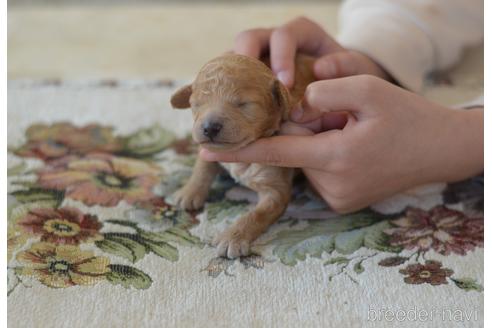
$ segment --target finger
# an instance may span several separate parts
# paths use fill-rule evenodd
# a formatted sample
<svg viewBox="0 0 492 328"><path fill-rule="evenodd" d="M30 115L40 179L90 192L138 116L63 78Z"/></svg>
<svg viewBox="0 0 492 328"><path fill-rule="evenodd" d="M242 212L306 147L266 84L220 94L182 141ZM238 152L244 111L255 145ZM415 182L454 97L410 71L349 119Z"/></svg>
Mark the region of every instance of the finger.
<svg viewBox="0 0 492 328"><path fill-rule="evenodd" d="M357 51L342 51L340 52L332 53L324 56L316 60L313 69L316 79L328 79L344 77L355 75L368 74L376 76L389 81L391 78L385 70L375 62L367 56Z"/></svg>
<svg viewBox="0 0 492 328"><path fill-rule="evenodd" d="M344 111L339 112L334 112L324 113L317 119L313 121L307 123L301 124L303 126L309 129L315 133L318 133L335 129L343 129L346 125L348 121L350 114Z"/></svg>
<svg viewBox="0 0 492 328"><path fill-rule="evenodd" d="M282 124L279 133L281 135L311 135L320 133L336 129L336 130L340 130L344 128L349 120L350 114L346 112L334 112L330 113L325 113L318 119L305 123L300 124L288 121Z"/></svg>
<svg viewBox="0 0 492 328"><path fill-rule="evenodd" d="M281 125L279 133L281 135L291 135L306 136L313 135L314 133L310 128L302 126L303 125L296 124L292 122L286 122Z"/></svg>
<svg viewBox="0 0 492 328"><path fill-rule="evenodd" d="M379 106L371 106L379 94L386 92L386 87L390 84L380 79L372 76L364 75L359 75L343 78L319 81L310 84L307 88L301 104L297 106L291 113L291 118L294 122L301 123L306 123L320 118L324 113L345 111L359 119L367 118L375 113Z"/></svg>
<svg viewBox="0 0 492 328"><path fill-rule="evenodd" d="M257 163L274 166L289 167L318 167L324 163L326 158L330 154L326 154L320 149L327 148L322 146L330 142L331 136L327 133L321 138L314 136L279 136L261 139L235 152L226 152L216 153L203 149L200 152L200 157L207 161L232 162Z"/></svg>
<svg viewBox="0 0 492 328"><path fill-rule="evenodd" d="M269 45L270 36L273 29L261 28L244 31L238 34L235 40L235 44L233 50L235 53L244 55L256 58L259 58L264 51L268 49Z"/></svg>
<svg viewBox="0 0 492 328"><path fill-rule="evenodd" d="M316 60L313 67L314 73L316 78L320 80L330 79L344 77L364 73L362 67L360 67L360 63L355 59L353 54L344 50L343 52L337 52L326 55Z"/></svg>
<svg viewBox="0 0 492 328"><path fill-rule="evenodd" d="M315 134L335 129L341 130L345 127L349 119L349 113L345 112L331 112L327 113L323 113L318 119L313 120L306 123L289 123L295 126L297 131L305 131L306 129ZM291 133L292 129L288 129L286 134L295 134L300 135L300 133Z"/></svg>
<svg viewBox="0 0 492 328"><path fill-rule="evenodd" d="M332 38L325 32L322 26L311 20L303 17L300 17L288 23L282 27L287 30L295 38L298 51L304 53L318 57L328 53L343 50L343 48Z"/></svg>
<svg viewBox="0 0 492 328"><path fill-rule="evenodd" d="M273 31L270 40L270 56L272 69L277 75L280 81L289 88L293 87L295 75L295 58L297 51L315 56L319 56L328 52L342 49L339 44L326 34L322 27L308 19L301 17L291 21L283 26Z"/></svg>
<svg viewBox="0 0 492 328"><path fill-rule="evenodd" d="M271 34L270 43L270 53L271 67L278 78L287 88L291 88L294 84L295 64L295 57L297 49L297 41L294 34L288 28L278 28Z"/></svg>
<svg viewBox="0 0 492 328"><path fill-rule="evenodd" d="M298 123L308 123L316 120L320 120L323 114L323 112L320 108L311 106L306 103L306 95L300 103L295 106L291 111L290 116L291 120Z"/></svg>

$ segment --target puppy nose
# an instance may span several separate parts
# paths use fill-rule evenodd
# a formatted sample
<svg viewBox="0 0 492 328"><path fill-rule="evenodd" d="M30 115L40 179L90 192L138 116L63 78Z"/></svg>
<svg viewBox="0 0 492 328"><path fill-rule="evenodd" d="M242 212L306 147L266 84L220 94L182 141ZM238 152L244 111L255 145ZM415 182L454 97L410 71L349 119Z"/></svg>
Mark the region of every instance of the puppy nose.
<svg viewBox="0 0 492 328"><path fill-rule="evenodd" d="M204 135L212 139L218 135L222 128L222 124L217 122L206 122L203 126L203 131Z"/></svg>

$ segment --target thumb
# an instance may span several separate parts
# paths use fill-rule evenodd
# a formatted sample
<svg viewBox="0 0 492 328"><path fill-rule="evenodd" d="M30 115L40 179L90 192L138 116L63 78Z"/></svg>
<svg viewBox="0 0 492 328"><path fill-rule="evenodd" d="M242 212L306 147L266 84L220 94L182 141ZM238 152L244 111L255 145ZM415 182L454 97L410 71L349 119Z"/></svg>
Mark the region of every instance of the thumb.
<svg viewBox="0 0 492 328"><path fill-rule="evenodd" d="M325 162L326 154L320 151L327 142L327 138L331 139L330 131L320 136L309 136L305 135L299 136L279 136L261 139L237 151L216 153L203 149L200 152L200 157L207 161L232 162L257 163L274 166L289 167L310 167L315 168L321 165Z"/></svg>
<svg viewBox="0 0 492 328"><path fill-rule="evenodd" d="M290 115L291 119L297 123L307 123L321 118L328 113L349 113L359 120L372 116L377 109L376 107L371 105L374 101L374 95L383 94L389 83L375 77L366 75L357 75L341 78L312 82L307 88L301 103L295 106Z"/></svg>

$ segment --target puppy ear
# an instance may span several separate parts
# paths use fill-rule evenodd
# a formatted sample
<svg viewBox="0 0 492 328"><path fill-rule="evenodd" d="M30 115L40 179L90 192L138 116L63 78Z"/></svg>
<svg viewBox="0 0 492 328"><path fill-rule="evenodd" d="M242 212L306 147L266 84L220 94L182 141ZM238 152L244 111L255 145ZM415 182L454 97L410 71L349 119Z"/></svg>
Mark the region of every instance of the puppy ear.
<svg viewBox="0 0 492 328"><path fill-rule="evenodd" d="M182 109L189 108L191 107L190 102L190 97L192 93L192 86L191 84L182 87L175 92L172 96L170 101L173 108L178 109Z"/></svg>
<svg viewBox="0 0 492 328"><path fill-rule="evenodd" d="M272 83L271 91L273 99L275 105L277 105L282 114L282 120L288 120L290 112L292 108L292 103L289 91L279 80L275 79Z"/></svg>

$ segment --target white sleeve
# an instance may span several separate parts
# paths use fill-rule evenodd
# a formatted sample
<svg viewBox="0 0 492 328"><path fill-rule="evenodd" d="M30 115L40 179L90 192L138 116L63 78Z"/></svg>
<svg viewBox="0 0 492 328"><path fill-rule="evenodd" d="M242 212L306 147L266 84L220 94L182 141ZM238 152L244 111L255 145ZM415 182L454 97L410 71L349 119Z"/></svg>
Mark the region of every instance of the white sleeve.
<svg viewBox="0 0 492 328"><path fill-rule="evenodd" d="M467 47L481 43L483 39L484 27L483 0L346 0L342 6L339 15L340 32L338 39L344 47L359 51L369 56L383 67L403 86L415 91L421 91L426 74L432 71L448 68L459 60L463 50Z"/></svg>

